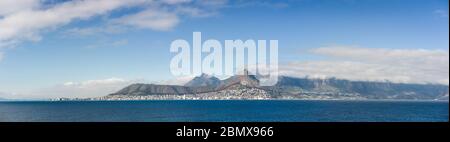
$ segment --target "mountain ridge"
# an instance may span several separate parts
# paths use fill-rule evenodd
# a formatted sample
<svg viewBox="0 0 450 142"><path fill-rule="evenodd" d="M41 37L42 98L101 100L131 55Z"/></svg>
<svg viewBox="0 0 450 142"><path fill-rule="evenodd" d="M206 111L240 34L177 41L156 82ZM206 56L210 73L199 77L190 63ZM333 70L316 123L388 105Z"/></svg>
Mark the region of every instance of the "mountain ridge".
<svg viewBox="0 0 450 142"><path fill-rule="evenodd" d="M221 81L221 80L214 76L211 76L206 74L202 74L202 75L195 77L191 80L185 84L184 85L184 86L193 87L205 86L216 87L220 85Z"/></svg>
<svg viewBox="0 0 450 142"><path fill-rule="evenodd" d="M310 98L327 99L394 99L417 100L448 100L448 86L437 84L422 84L402 83L363 81L353 81L342 79L331 78L325 79L318 79L300 78L285 76L280 76L277 84L273 86L259 86L259 81L255 75L249 75L247 71L244 75L236 75L220 81L218 78L204 74L193 79L184 85L166 85L144 84L132 84L115 93L111 94L107 96L120 96L124 97L129 96L181 95L201 95L208 94L220 97L221 95L238 96L244 94L237 94L232 92L245 92L246 89L265 92L261 94L270 94L270 98L277 99L306 99Z"/></svg>

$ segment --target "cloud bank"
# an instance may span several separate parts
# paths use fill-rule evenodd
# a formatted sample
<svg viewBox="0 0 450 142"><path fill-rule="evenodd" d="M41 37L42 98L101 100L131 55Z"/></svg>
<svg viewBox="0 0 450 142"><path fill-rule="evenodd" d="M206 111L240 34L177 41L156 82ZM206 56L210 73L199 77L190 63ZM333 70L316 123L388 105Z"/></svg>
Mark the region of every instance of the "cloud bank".
<svg viewBox="0 0 450 142"><path fill-rule="evenodd" d="M29 95L25 98L58 98L62 97L75 98L80 97L78 98L105 96L111 93L115 92L124 87L133 83L142 81L138 80L127 80L119 78L112 78L93 80L89 80L78 82L67 82L53 86L45 88L34 90L25 94Z"/></svg>
<svg viewBox="0 0 450 142"><path fill-rule="evenodd" d="M335 46L333 47L325 47L313 49L310 52L314 54L328 58L324 60L300 61L291 62L285 65L280 65L280 74L292 76L303 77L325 78L332 77L354 80L375 81L389 81L401 83L430 83L449 84L449 52L441 50L415 49L398 49L376 48L367 48L343 46Z"/></svg>
<svg viewBox="0 0 450 142"><path fill-rule="evenodd" d="M194 1L188 0L84 0L70 1L54 3L50 3L45 0L2 0L0 3L0 47L13 46L23 41L38 41L43 38L39 35L43 32L57 28L77 20L88 20L94 17L108 14L115 10L119 10L125 8L136 7L144 10L133 13L126 14L120 17L108 17L108 22L120 26L127 26L162 31L169 30L176 26L180 21L180 16L185 16L196 17L210 15L218 10L223 5L227 2L222 0L213 2L201 0Z"/></svg>

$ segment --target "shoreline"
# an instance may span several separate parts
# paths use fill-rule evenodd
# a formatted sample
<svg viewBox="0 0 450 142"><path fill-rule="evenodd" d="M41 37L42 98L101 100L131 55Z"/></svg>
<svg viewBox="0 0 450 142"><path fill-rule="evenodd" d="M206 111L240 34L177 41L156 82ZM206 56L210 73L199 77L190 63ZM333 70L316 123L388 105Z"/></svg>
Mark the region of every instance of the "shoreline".
<svg viewBox="0 0 450 142"><path fill-rule="evenodd" d="M0 101L0 103L7 102L122 102L141 101L139 102L152 101L326 101L347 102L444 102L449 103L450 101L448 100L421 100L393 99L366 99L354 100L348 99L350 100L340 99L163 99L143 100L133 99L131 100L18 100L14 100Z"/></svg>

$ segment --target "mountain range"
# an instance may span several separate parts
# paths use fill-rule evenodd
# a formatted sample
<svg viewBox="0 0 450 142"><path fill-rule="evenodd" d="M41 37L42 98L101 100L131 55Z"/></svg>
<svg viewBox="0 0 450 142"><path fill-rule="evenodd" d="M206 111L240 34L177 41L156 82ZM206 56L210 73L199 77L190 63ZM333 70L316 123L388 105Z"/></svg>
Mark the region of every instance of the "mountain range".
<svg viewBox="0 0 450 142"><path fill-rule="evenodd" d="M133 84L126 87L115 93L109 95L106 97L155 96L159 95L172 96L189 95L194 96L201 96L201 98L212 98L209 96L214 96L213 98L223 99L223 96L228 96L225 98L249 99L245 97L254 97L248 94L260 95L257 98L280 99L391 99L414 100L448 100L449 88L447 85L433 84L413 84L385 82L359 81L354 81L332 78L322 79L299 78L284 76L280 76L277 84L273 86L258 86L259 82L258 77L254 75L249 75L247 72L243 75L236 75L224 80L221 80L213 76L203 74L193 79L184 85L166 85L144 84Z"/></svg>

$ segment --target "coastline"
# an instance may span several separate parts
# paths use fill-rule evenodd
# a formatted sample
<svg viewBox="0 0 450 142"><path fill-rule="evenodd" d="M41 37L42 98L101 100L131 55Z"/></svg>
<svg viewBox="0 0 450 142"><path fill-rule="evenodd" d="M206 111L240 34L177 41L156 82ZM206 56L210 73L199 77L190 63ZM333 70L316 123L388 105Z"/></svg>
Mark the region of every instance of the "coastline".
<svg viewBox="0 0 450 142"><path fill-rule="evenodd" d="M15 102L118 102L139 101L326 101L347 102L436 102L449 103L450 101L448 100L422 100L400 99L361 99L357 100L353 99L354 100L348 99L349 100L343 99L169 99L139 100L135 99L125 100L91 100L79 99L65 100L47 99L49 100L44 99L42 100L12 100L0 101L0 103Z"/></svg>

